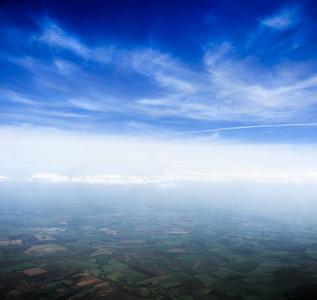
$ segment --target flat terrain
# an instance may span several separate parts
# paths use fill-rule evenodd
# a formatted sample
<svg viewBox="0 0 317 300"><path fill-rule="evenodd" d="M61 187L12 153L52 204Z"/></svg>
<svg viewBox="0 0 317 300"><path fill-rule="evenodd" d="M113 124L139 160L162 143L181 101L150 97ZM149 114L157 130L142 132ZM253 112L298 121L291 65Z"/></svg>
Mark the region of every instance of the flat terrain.
<svg viewBox="0 0 317 300"><path fill-rule="evenodd" d="M202 209L193 207L166 205L145 205L134 208L128 205L120 205L106 202L95 207L91 204L77 209L66 205L61 210L61 203L58 207L26 208L20 207L17 214L14 209L2 209L0 221L1 232L0 243L0 299L6 299L238 299L315 299L317 295L317 224L301 221L293 215L273 214L212 208Z"/></svg>

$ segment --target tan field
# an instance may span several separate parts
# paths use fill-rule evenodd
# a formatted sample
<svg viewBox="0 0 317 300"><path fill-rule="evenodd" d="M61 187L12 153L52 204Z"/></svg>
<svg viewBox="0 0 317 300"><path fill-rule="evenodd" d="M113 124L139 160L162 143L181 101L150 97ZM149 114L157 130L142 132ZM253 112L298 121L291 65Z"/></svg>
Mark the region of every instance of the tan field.
<svg viewBox="0 0 317 300"><path fill-rule="evenodd" d="M65 249L66 248L53 244L50 244L46 245L35 245L31 247L25 251L23 252L29 255L44 254L50 252L55 252L60 251Z"/></svg>
<svg viewBox="0 0 317 300"><path fill-rule="evenodd" d="M102 280L95 277L90 273L91 272L87 270L82 273L77 274L72 277L72 279L69 279L63 280L63 282L70 286L72 287L70 288L77 290L81 288L86 286L90 286L102 283L103 282ZM79 281L78 279L79 277Z"/></svg>
<svg viewBox="0 0 317 300"><path fill-rule="evenodd" d="M47 272L47 271L41 268L32 268L28 269L21 272L27 275L30 276L38 275L46 272Z"/></svg>
<svg viewBox="0 0 317 300"><path fill-rule="evenodd" d="M95 277L91 276L87 276L87 278L84 278L71 288L75 289L79 289L84 286L90 286L95 284L100 283L103 281Z"/></svg>
<svg viewBox="0 0 317 300"><path fill-rule="evenodd" d="M18 239L16 240L4 241L0 241L0 246L16 245L20 245L22 242L22 240Z"/></svg>

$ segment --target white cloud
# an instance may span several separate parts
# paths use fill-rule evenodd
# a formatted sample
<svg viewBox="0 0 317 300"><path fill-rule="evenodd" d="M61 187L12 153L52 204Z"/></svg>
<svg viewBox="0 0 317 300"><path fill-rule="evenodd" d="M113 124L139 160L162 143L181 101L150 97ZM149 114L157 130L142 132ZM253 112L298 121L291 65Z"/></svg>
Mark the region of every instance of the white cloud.
<svg viewBox="0 0 317 300"><path fill-rule="evenodd" d="M162 188L174 188L176 185L173 183L166 183L164 184L158 184L157 187Z"/></svg>
<svg viewBox="0 0 317 300"><path fill-rule="evenodd" d="M284 30L292 28L296 26L298 22L298 13L296 9L287 9L283 10L279 13L262 20L262 24L277 30Z"/></svg>
<svg viewBox="0 0 317 300"><path fill-rule="evenodd" d="M69 103L74 106L85 110L94 111L100 111L105 110L105 107L101 105L96 101L91 101L90 99L80 98L78 99L72 99L68 100Z"/></svg>
<svg viewBox="0 0 317 300"><path fill-rule="evenodd" d="M84 176L69 176L59 175L48 173L39 173L32 176L28 178L28 181L44 183L77 183L81 184L104 185L135 185L153 183L157 182L159 180L154 178L142 176L125 176L114 174L106 175Z"/></svg>
<svg viewBox="0 0 317 300"><path fill-rule="evenodd" d="M52 23L45 23L42 35L36 38L37 42L45 43L55 49L66 49L87 60L98 62L101 67L110 64L116 67L116 75L131 76L131 85L123 81L124 89L114 88L110 76L96 76L79 63L66 61L56 52L53 62L41 61L30 57L10 59L31 71L34 77L33 95L40 95L37 99L8 91L4 96L12 101L29 104L16 118L26 112L22 122L32 122L26 118L41 119L44 114L51 117L70 116L68 111L79 108L83 111L73 117L92 115L96 112L112 112L140 120L159 119L173 117L192 120L220 121L246 121L262 123L301 122L309 117L316 104L317 74L313 72L307 73L309 62L295 63L291 65L285 63L274 66L270 72L260 73L255 58L238 59L233 45L227 42L211 46L205 51L200 69L185 64L168 54L151 49L119 50L113 47L97 48L90 47L76 37ZM286 16L286 11L295 18L295 11L287 10L280 14L262 21L270 24L272 18ZM138 90L135 87L135 75L142 76L142 88ZM40 107L36 111L28 108L35 104ZM55 107L51 113L44 112L48 107ZM53 95L51 100L46 94ZM60 115L55 110L61 110Z"/></svg>
<svg viewBox="0 0 317 300"><path fill-rule="evenodd" d="M6 176L0 176L0 182L4 182L12 180L11 179L11 178Z"/></svg>
<svg viewBox="0 0 317 300"><path fill-rule="evenodd" d="M46 43L53 47L57 47L68 50L73 52L77 55L83 57L84 59L88 59L103 63L107 63L111 62L113 49L111 47L105 48L107 47L90 48L83 43L82 43L80 39L73 36L69 34L55 24L51 22L46 22L44 28L43 34L35 39Z"/></svg>
<svg viewBox="0 0 317 300"><path fill-rule="evenodd" d="M217 101L214 107L217 112L216 116L220 119L233 120L240 120L247 115L252 120L265 121L269 120L278 121L288 120L292 117L293 121L295 116L300 116L302 111L304 111L316 103L316 93L317 83L315 74L305 79L299 78L302 74L296 71L297 66L290 66L286 76L278 73L267 75L259 81L254 84L254 78L258 78L258 75L254 75L255 70L253 70L251 61L245 60L235 60L228 56L228 52L231 48L225 45L216 51L206 51L205 58L207 69L210 74L210 83L213 87L214 97Z"/></svg>
<svg viewBox="0 0 317 300"><path fill-rule="evenodd" d="M154 184L158 187L163 188L174 188L177 182L219 182L241 182L276 183L312 183L317 184L317 172L305 172L301 173L283 172L219 172L199 173L195 172L191 174L176 175L139 176L124 176L115 174L90 176L77 176L73 177L46 173L41 173L33 175L27 179L28 181L44 183L66 183L70 184L73 183L99 185L141 185ZM1 180L3 176L0 179Z"/></svg>
<svg viewBox="0 0 317 300"><path fill-rule="evenodd" d="M139 50L131 52L126 53L128 60L131 60L133 69L155 80L158 85L166 89L167 93L168 92L176 93L180 95L186 94L187 95L195 92L195 86L192 82L194 73L190 70L168 55L149 49L145 50Z"/></svg>
<svg viewBox="0 0 317 300"><path fill-rule="evenodd" d="M44 97L35 101L27 95L19 94L8 91L4 96L13 101L31 105L56 107L65 113L65 109L80 108L87 111L81 113L89 115L92 111L107 112L113 112L140 118L148 117L155 118L178 117L187 119L245 121L247 117L251 122L287 122L305 119L311 108L317 103L316 94L317 84L316 75L305 76L296 69L303 70L303 65L299 69L297 65L276 67L277 72L266 76L260 81L255 82L255 71L252 65L252 61L233 59L230 52L233 48L226 45L211 50L207 50L204 58L205 70L194 71L187 67L182 65L171 57L151 52L144 54L144 51L132 53L128 52L124 55L132 61L137 57L138 64L130 66L133 70L141 73L156 84L154 97L145 97L137 94L128 100L125 93L112 95L103 82L97 82L93 75L80 70L75 72L78 97L74 97L73 78L68 76L59 79L59 72L73 72L74 67L68 67L62 62L56 74L47 72L48 66L41 66L41 62L32 69L37 79L37 87L64 95L60 101L45 101ZM43 116L43 110L38 109L38 116ZM150 91L154 87L144 86ZM36 114L34 110L29 113ZM150 62L153 56L154 61Z"/></svg>
<svg viewBox="0 0 317 300"><path fill-rule="evenodd" d="M217 65L222 64L226 55L230 54L230 51L234 49L232 45L228 42L224 42L218 46L214 46L210 49L206 49L204 57L204 61L207 66L212 67L210 70L211 70ZM217 76L217 72L213 75Z"/></svg>
<svg viewBox="0 0 317 300"><path fill-rule="evenodd" d="M73 64L67 61L60 59L55 59L55 61L54 62L58 70L62 75L66 75L69 76L73 75L77 72L80 72L79 68L77 67Z"/></svg>
<svg viewBox="0 0 317 300"><path fill-rule="evenodd" d="M55 183L59 182L70 183L109 184L152 184L156 185L174 183L181 181L226 181L239 180L255 182L264 181L285 181L296 182L316 180L317 158L316 144L300 145L252 144L248 143L238 144L233 142L221 143L206 139L202 140L193 136L179 136L173 140L168 137L142 137L81 134L60 131L56 132L44 129L41 131L26 127L22 129L5 128L0 130L0 150L2 174L11 178L22 177L27 178L32 181Z"/></svg>
<svg viewBox="0 0 317 300"><path fill-rule="evenodd" d="M18 93L11 91L5 90L1 90L1 94L7 99L13 102L22 103L20 104L37 105L38 103L36 101L32 100L20 93Z"/></svg>
<svg viewBox="0 0 317 300"><path fill-rule="evenodd" d="M135 185L151 183L152 182L151 178L146 177L142 176L123 176L115 174L113 175L109 175L87 176L83 176L73 177L72 176L71 181L75 183L97 184L110 185Z"/></svg>
<svg viewBox="0 0 317 300"><path fill-rule="evenodd" d="M235 56L235 49L230 43L226 42L206 50L204 55L205 71L194 71L165 54L163 55L154 51L145 51L133 53L134 69L157 81L158 85L165 88L162 95L151 98L141 98L130 106L138 114L149 115L154 118L179 117L191 119L240 121L248 118L252 121L265 122L279 122L295 120L296 116L302 117L317 101L315 96L317 85L315 73L305 78L302 72L302 62L300 68L296 65L277 65L274 72L260 75L260 80L255 79L259 77L254 66L254 59L249 58L238 60ZM283 70L282 74L278 70Z"/></svg>
<svg viewBox="0 0 317 300"><path fill-rule="evenodd" d="M47 173L40 173L38 174L32 175L29 179L28 177L28 181L37 181L43 183L68 183L70 182L70 178L68 176L58 175Z"/></svg>

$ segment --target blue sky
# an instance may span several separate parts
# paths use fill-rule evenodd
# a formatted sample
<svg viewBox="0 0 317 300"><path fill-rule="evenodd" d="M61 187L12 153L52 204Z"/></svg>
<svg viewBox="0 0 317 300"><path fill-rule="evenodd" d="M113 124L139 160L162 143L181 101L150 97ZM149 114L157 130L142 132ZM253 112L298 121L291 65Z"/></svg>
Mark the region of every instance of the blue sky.
<svg viewBox="0 0 317 300"><path fill-rule="evenodd" d="M146 173L201 172L232 172L245 171L275 173L285 172L285 166L292 164L297 167L289 172L297 173L298 167L315 173L314 153L317 134L317 3L312 1L148 1L2 1L0 5L0 24L1 35L0 58L1 93L0 128L2 139L2 177L37 174L57 174L64 176L125 173L134 176L140 165L131 163L135 157L137 161L145 157L153 164L153 172L145 168ZM96 147L110 148L107 157L115 155L116 165L109 167L110 160L101 165L88 159ZM234 155L237 160L209 169L203 168L203 159L198 161L195 152L202 154L213 167L215 154L224 153L220 161L229 162ZM187 153L182 160L193 162L183 170L176 154L163 156L158 149L170 146L166 151ZM248 167L246 151L254 158L253 168ZM78 161L71 166L65 162L72 160L74 152L78 154ZM67 149L68 156L51 150L59 147ZM290 158L281 165L277 163L283 155ZM71 139L80 140L83 145L69 143ZM95 159L106 161L100 152ZM254 167L259 160L265 169ZM154 165L163 166L168 161L167 166L159 170ZM86 149L80 156L78 146ZM205 146L214 149L204 153ZM120 146L127 150L118 154ZM272 170L272 156L276 162ZM91 167L83 167L83 160ZM194 150L189 147L201 147ZM218 147L227 147L228 151Z"/></svg>

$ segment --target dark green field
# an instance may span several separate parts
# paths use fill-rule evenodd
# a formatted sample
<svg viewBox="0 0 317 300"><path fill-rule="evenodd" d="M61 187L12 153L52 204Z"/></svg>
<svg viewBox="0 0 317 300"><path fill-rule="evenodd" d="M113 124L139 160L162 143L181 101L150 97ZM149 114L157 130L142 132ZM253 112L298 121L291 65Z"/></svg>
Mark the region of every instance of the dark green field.
<svg viewBox="0 0 317 300"><path fill-rule="evenodd" d="M9 202L2 202L0 232L1 269L0 276L1 299L214 299L313 299L317 297L317 227L307 222L300 223L295 217L278 213L272 214L229 209L175 204L130 205L104 201L103 205L86 202L77 207L70 203L43 204L33 203L14 205Z"/></svg>

